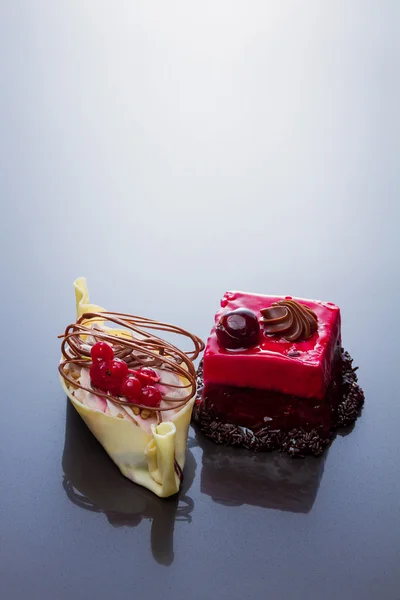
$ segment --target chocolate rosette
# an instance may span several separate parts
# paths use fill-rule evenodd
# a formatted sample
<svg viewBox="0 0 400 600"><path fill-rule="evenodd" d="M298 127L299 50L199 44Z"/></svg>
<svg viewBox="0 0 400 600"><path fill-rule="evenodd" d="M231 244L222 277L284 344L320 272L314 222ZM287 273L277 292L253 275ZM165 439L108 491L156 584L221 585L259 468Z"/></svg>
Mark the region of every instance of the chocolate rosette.
<svg viewBox="0 0 400 600"><path fill-rule="evenodd" d="M283 338L291 342L308 340L318 330L318 319L316 313L311 309L305 305L293 300L288 299L273 303L272 306L261 310L262 317L261 322L267 335L271 335Z"/></svg>

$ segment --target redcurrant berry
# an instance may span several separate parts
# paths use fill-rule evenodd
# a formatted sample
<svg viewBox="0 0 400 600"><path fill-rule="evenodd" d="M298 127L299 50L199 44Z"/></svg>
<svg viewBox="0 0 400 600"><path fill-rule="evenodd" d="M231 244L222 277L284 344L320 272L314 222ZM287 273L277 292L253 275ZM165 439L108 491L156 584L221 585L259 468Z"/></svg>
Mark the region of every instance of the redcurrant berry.
<svg viewBox="0 0 400 600"><path fill-rule="evenodd" d="M157 374L152 368L146 367L141 367L135 372L136 376L140 379L143 385L152 385L160 380L160 378Z"/></svg>
<svg viewBox="0 0 400 600"><path fill-rule="evenodd" d="M122 381L126 376L128 372L127 364L121 359L116 358L105 362L94 363L91 368L90 373L93 384L101 390L116 395L120 395L120 386Z"/></svg>
<svg viewBox="0 0 400 600"><path fill-rule="evenodd" d="M92 384L98 388L104 391L105 385L106 384L105 377L105 363L99 361L93 363L90 368L90 376Z"/></svg>
<svg viewBox="0 0 400 600"><path fill-rule="evenodd" d="M152 386L147 386L142 389L142 403L150 407L155 408L159 407L162 399L162 395L160 391L156 387Z"/></svg>
<svg viewBox="0 0 400 600"><path fill-rule="evenodd" d="M112 348L108 343L104 342L98 342L92 346L91 351L91 357L94 362L101 361L106 361L114 359L114 352Z"/></svg>
<svg viewBox="0 0 400 600"><path fill-rule="evenodd" d="M138 378L129 374L128 376L123 379L121 383L120 390L120 394L128 399L129 401L138 400L142 397L142 386Z"/></svg>

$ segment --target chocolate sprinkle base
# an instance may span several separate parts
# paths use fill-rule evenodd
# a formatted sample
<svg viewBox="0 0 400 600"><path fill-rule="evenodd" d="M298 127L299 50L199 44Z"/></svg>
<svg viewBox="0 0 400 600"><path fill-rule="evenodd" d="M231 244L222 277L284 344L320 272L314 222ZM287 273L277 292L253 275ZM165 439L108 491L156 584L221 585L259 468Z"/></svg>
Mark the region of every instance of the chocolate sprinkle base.
<svg viewBox="0 0 400 600"><path fill-rule="evenodd" d="M341 400L334 411L332 429L327 432L321 427L310 429L300 427L287 430L273 430L265 427L256 431L236 425L223 422L211 415L202 405L202 393L204 385L202 363L200 363L197 374L197 399L193 411L192 419L206 436L218 444L240 447L256 452L278 450L286 453L293 457L303 457L307 455L319 456L332 441L338 428L347 427L353 424L359 415L364 402L364 394L357 382L356 368L352 367L352 359L348 352L342 351L342 363L340 372L334 384L340 386Z"/></svg>

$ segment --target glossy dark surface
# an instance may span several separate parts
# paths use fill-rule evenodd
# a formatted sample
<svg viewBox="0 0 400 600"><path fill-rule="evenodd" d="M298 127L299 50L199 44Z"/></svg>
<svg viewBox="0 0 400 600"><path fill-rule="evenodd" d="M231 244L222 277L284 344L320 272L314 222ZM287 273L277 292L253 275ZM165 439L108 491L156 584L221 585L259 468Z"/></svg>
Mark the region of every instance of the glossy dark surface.
<svg viewBox="0 0 400 600"><path fill-rule="evenodd" d="M166 598L182 600L268 598L280 600L397 600L400 596L400 401L398 389L399 340L398 205L399 7L396 1L227 2L102 2L70 0L32 2L17 0L0 4L0 166L2 311L0 457L0 597L5 600ZM323 458L295 462L280 454L259 455L218 447L191 430L184 488L178 498L162 501L124 479L68 405L58 382L59 334L74 317L73 278L86 274L94 303L175 323L205 337L211 327L216 306L227 288L324 299L342 308L344 344L360 366L359 377L367 395L364 412L349 435L339 435Z"/></svg>

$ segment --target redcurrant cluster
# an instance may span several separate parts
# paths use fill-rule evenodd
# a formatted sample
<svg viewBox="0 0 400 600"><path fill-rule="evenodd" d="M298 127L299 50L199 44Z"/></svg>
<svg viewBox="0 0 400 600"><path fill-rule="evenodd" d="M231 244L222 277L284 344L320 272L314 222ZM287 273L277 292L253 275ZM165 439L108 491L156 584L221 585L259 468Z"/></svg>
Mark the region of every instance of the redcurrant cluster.
<svg viewBox="0 0 400 600"><path fill-rule="evenodd" d="M159 407L162 399L162 395L155 385L159 380L159 378L154 370L148 367L141 367L137 370L129 369L127 363L120 359L114 357L114 352L111 346L104 342L98 342L91 349L92 364L90 370L91 383L100 390L111 394L115 396L123 396L130 402L138 404L143 404L150 407L155 408Z"/></svg>

